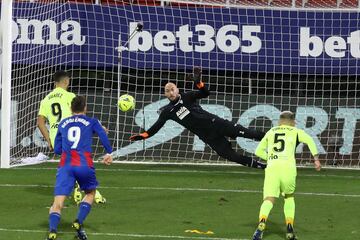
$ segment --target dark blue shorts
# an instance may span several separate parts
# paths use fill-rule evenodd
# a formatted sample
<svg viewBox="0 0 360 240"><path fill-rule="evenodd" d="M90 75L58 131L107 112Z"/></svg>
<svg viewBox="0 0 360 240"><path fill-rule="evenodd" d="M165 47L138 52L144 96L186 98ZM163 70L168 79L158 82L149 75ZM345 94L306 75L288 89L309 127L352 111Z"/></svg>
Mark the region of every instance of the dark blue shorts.
<svg viewBox="0 0 360 240"><path fill-rule="evenodd" d="M81 190L86 191L95 190L98 185L94 168L86 167L88 166L81 167L67 166L59 167L57 171L56 178L54 193L55 196L60 195L64 195L69 196L72 191L75 185L76 180L79 184Z"/></svg>

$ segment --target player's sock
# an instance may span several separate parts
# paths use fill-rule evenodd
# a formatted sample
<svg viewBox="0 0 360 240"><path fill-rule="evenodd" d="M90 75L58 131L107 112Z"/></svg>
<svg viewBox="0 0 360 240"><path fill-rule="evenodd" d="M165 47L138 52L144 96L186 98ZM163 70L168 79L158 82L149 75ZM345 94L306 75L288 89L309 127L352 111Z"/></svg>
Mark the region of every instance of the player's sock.
<svg viewBox="0 0 360 240"><path fill-rule="evenodd" d="M85 202L81 202L79 205L79 209L77 219L79 224L83 224L83 223L85 219L89 213L91 209L91 205L89 203Z"/></svg>
<svg viewBox="0 0 360 240"><path fill-rule="evenodd" d="M267 165L267 164L262 163L256 160L252 159L251 163L249 167L261 169L265 169Z"/></svg>
<svg viewBox="0 0 360 240"><path fill-rule="evenodd" d="M55 212L49 214L49 231L52 232L57 232L57 228L60 221L61 215L59 213Z"/></svg>
<svg viewBox="0 0 360 240"><path fill-rule="evenodd" d="M288 197L290 198L285 198L284 203L284 213L286 221L286 225L290 224L292 227L294 223L295 209L295 204L294 197Z"/></svg>
<svg viewBox="0 0 360 240"><path fill-rule="evenodd" d="M267 219L273 207L273 203L272 202L268 200L264 200L261 206L259 216L259 222L266 222Z"/></svg>
<svg viewBox="0 0 360 240"><path fill-rule="evenodd" d="M253 167L254 168L265 169L267 166L267 164L262 163L258 161L254 161L253 164L252 168Z"/></svg>
<svg viewBox="0 0 360 240"><path fill-rule="evenodd" d="M256 160L251 157L243 156L237 153L233 154L236 156L231 159L228 160L233 160L234 158L234 161L239 163L248 167L260 169L265 169L267 165L267 164L262 163Z"/></svg>

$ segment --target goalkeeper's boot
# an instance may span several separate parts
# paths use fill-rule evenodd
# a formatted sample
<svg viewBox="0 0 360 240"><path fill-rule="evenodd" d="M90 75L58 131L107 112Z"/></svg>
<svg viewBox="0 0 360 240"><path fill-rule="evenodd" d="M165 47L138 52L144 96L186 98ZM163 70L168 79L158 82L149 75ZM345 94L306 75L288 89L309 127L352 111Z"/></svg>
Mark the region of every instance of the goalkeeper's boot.
<svg viewBox="0 0 360 240"><path fill-rule="evenodd" d="M77 205L81 202L83 197L78 183L76 183L74 190L73 196L74 200Z"/></svg>
<svg viewBox="0 0 360 240"><path fill-rule="evenodd" d="M294 231L293 226L290 224L287 225L287 230L286 239L289 240L296 240L298 239L295 234Z"/></svg>
<svg viewBox="0 0 360 240"><path fill-rule="evenodd" d="M83 226L76 220L75 220L72 225L72 229L73 228L75 229L76 233L75 237L80 240L86 240L88 239L85 231L83 228Z"/></svg>
<svg viewBox="0 0 360 240"><path fill-rule="evenodd" d="M53 231L50 231L48 234L47 238L45 239L48 240L53 240L57 239L57 233Z"/></svg>
<svg viewBox="0 0 360 240"><path fill-rule="evenodd" d="M104 204L106 203L106 199L102 196L98 190L96 190L95 197L95 202L98 204Z"/></svg>
<svg viewBox="0 0 360 240"><path fill-rule="evenodd" d="M266 226L265 221L261 221L258 226L255 232L254 232L252 240L262 240L263 238L263 234Z"/></svg>

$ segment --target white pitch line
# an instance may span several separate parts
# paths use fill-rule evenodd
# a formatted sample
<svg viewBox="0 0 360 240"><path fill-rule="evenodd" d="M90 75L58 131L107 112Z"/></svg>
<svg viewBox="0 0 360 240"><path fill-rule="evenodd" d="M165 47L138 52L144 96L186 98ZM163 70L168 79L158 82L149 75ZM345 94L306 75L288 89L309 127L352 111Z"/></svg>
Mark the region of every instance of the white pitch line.
<svg viewBox="0 0 360 240"><path fill-rule="evenodd" d="M208 237L197 237L169 235L156 235L136 234L116 233L105 233L91 232L87 232L88 235L101 236L113 236L124 237L145 238L162 238L183 239L197 239L218 240L250 240L248 239L228 238ZM1 231L6 232L15 232L36 233L45 233L48 231L42 230L37 230L17 229L12 229L0 228L0 233ZM58 233L65 234L74 234L74 232L61 232L61 231Z"/></svg>
<svg viewBox="0 0 360 240"><path fill-rule="evenodd" d="M210 192L218 192L241 193L261 193L263 192L258 190L236 189L219 189L213 188L215 189L209 188L191 188L177 187L173 188L167 187L126 187L104 186L100 186L99 189L107 189L130 190L149 190L154 191L152 190L167 191L177 191ZM360 198L360 194L348 194L328 193L324 193L302 192L296 192L295 195L314 196L320 196L343 197L347 197ZM40 185L28 184L30 185L22 184L0 184L0 187L14 187L37 188L53 188L53 185Z"/></svg>
<svg viewBox="0 0 360 240"><path fill-rule="evenodd" d="M255 170L254 172L238 171L230 171L208 170L177 170L147 169L110 169L96 168L96 171L113 172L135 172L156 173L208 173L206 174L212 173L219 174L217 173L226 174L234 174L255 175L264 175L264 172L259 170ZM332 177L348 179L360 179L360 176L347 176L331 174L322 174L321 172L318 174L299 174L298 177L318 177L323 178L328 177ZM45 167L47 168L12 168L15 170L52 170L56 171L56 168L51 168Z"/></svg>
<svg viewBox="0 0 360 240"><path fill-rule="evenodd" d="M216 189L196 188L170 188L150 187L133 187L129 188L124 188L122 189L139 190L158 190L179 191L194 191L215 192L222 192L241 193L263 193L262 191L256 190L236 189ZM345 197L349 197L360 198L360 195L354 194L347 194L327 193L321 193L301 192L296 192L295 195L301 195L322 196L329 196L336 197L334 196Z"/></svg>

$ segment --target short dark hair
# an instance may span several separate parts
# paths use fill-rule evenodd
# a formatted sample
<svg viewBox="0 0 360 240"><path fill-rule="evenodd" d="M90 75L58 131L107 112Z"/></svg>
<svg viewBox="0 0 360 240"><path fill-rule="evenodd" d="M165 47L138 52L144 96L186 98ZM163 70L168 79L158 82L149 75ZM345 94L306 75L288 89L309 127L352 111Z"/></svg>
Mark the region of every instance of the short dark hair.
<svg viewBox="0 0 360 240"><path fill-rule="evenodd" d="M289 111L284 111L280 113L280 119L293 120L295 119L295 114L293 112Z"/></svg>
<svg viewBox="0 0 360 240"><path fill-rule="evenodd" d="M86 104L86 98L83 96L77 96L74 98L73 99L71 103L71 109L73 113L77 113L82 112L85 110Z"/></svg>
<svg viewBox="0 0 360 240"><path fill-rule="evenodd" d="M61 81L62 79L66 78L70 78L70 76L67 72L63 71L59 71L55 73L53 77L54 82L58 82L57 83Z"/></svg>

